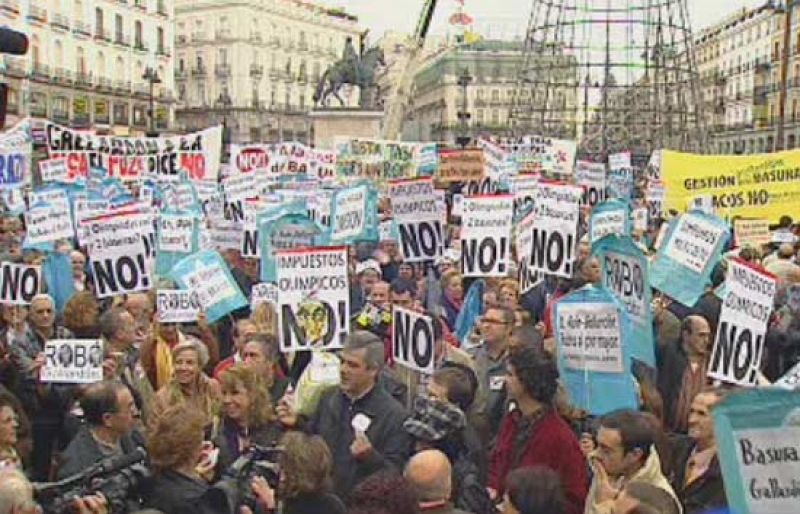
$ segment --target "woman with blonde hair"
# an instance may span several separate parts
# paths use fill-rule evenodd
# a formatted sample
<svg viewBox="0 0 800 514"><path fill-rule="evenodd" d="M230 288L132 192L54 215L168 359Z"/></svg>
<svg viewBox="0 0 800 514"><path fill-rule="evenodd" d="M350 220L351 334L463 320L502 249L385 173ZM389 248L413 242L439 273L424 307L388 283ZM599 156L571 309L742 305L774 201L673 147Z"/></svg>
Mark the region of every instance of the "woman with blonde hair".
<svg viewBox="0 0 800 514"><path fill-rule="evenodd" d="M225 371L221 376L221 383L223 414L220 425L214 440L215 446L220 449L218 469L224 470L242 454L246 452L252 445L265 446L276 446L282 434L281 426L277 422L269 392L264 380L253 367L240 364Z"/></svg>
<svg viewBox="0 0 800 514"><path fill-rule="evenodd" d="M218 414L220 401L220 390L218 382L204 374L203 370L209 359L206 347L194 337L187 336L184 341L176 345L172 350L172 358L174 369L172 380L156 393L152 414L152 418L157 419L166 410L170 407L181 404L186 404L202 413L206 420L206 425L214 425Z"/></svg>

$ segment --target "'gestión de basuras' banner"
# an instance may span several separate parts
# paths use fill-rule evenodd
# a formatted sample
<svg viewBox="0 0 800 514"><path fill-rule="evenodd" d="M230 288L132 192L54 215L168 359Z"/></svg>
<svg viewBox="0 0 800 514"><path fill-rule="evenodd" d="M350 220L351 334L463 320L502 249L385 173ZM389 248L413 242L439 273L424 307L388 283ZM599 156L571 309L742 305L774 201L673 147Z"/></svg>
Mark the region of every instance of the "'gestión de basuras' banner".
<svg viewBox="0 0 800 514"><path fill-rule="evenodd" d="M662 154L661 175L666 188L665 209L686 210L694 198L706 195L710 196L716 213L728 217L737 216L767 219L776 224L781 216L795 211L800 198L800 150L795 150L768 154L746 155L698 155L664 150Z"/></svg>
<svg viewBox="0 0 800 514"><path fill-rule="evenodd" d="M70 179L88 177L90 168L102 168L108 170L109 176L129 180L134 180L150 177L168 181L179 181L181 171L185 171L191 180L216 180L218 176L222 144L222 127L218 126L185 135L157 137L123 137L93 134L74 130L48 121L45 127L47 149L51 159L65 159Z"/></svg>

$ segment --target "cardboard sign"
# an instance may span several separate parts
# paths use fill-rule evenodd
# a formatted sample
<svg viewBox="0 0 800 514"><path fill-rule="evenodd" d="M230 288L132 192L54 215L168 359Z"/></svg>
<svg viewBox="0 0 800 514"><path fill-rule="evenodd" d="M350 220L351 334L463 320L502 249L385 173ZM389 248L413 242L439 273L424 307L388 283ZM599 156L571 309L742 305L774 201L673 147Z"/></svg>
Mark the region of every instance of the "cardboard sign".
<svg viewBox="0 0 800 514"><path fill-rule="evenodd" d="M158 290L156 297L156 307L158 314L160 323L178 323L193 322L197 321L201 308L199 300L197 296L193 291L183 290Z"/></svg>
<svg viewBox="0 0 800 514"><path fill-rule="evenodd" d="M637 208L632 210L633 226L633 230L639 232L646 232L648 228L648 207L643 207L641 208Z"/></svg>
<svg viewBox="0 0 800 514"><path fill-rule="evenodd" d="M532 233L535 217L535 212L530 212L527 216L517 223L515 229L516 233L515 238L516 251L519 274L520 294L525 294L543 280L544 275L540 273L531 267L530 253L532 242Z"/></svg>
<svg viewBox="0 0 800 514"><path fill-rule="evenodd" d="M222 188L227 201L232 202L241 201L258 196L257 177L254 173L240 173L229 176L222 182Z"/></svg>
<svg viewBox="0 0 800 514"><path fill-rule="evenodd" d="M244 221L242 226L241 237L241 247L240 251L243 258L260 258L261 255L259 242L258 223L258 213L255 207L248 206L245 211Z"/></svg>
<svg viewBox="0 0 800 514"><path fill-rule="evenodd" d="M514 215L515 217L524 212L529 212L533 207L540 178L538 175L530 174L512 176L510 181L512 192L514 195Z"/></svg>
<svg viewBox="0 0 800 514"><path fill-rule="evenodd" d="M366 186L358 186L358 187L342 190L336 193L333 198L331 222L331 242L336 243L343 243L357 237L363 233L367 224L368 191Z"/></svg>
<svg viewBox="0 0 800 514"><path fill-rule="evenodd" d="M579 215L579 204L582 194L582 189L564 184L542 183L539 187L534 208L535 216L532 228L530 259L530 268L536 272L570 278L577 250L577 234Z"/></svg>
<svg viewBox="0 0 800 514"><path fill-rule="evenodd" d="M433 182L430 178L391 182L389 186L389 195L391 199L393 216L400 236L400 250L406 262L421 262L434 260L442 255L444 242L443 220L439 211Z"/></svg>
<svg viewBox="0 0 800 514"><path fill-rule="evenodd" d="M697 273L701 273L709 264L714 255L714 251L719 245L725 235L724 229L707 221L702 218L694 216L681 216L664 250L665 254L678 263Z"/></svg>
<svg viewBox="0 0 800 514"><path fill-rule="evenodd" d="M743 386L756 386L764 347L764 341L777 287L776 277L748 265L742 261L731 260L725 283L726 292L721 310L715 343L709 363L708 377Z"/></svg>
<svg viewBox="0 0 800 514"><path fill-rule="evenodd" d="M45 343L44 351L46 360L41 370L40 381L44 383L59 383L82 384L94 383L103 380L103 373L102 364L104 359L103 344L101 340L50 340Z"/></svg>
<svg viewBox="0 0 800 514"><path fill-rule="evenodd" d="M435 366L435 340L432 319L428 316L399 307L393 307L392 337L393 357L395 362L420 373L433 374Z"/></svg>
<svg viewBox="0 0 800 514"><path fill-rule="evenodd" d="M569 303L559 307L556 326L560 336L560 353L569 369L610 373L622 373L625 367L622 350L622 331L619 310L611 303L589 303L585 304Z"/></svg>
<svg viewBox="0 0 800 514"><path fill-rule="evenodd" d="M242 224L234 221L224 220L218 220L213 222L209 231L212 246L218 251L233 250L240 250L242 243Z"/></svg>
<svg viewBox="0 0 800 514"><path fill-rule="evenodd" d="M272 305L277 307L278 303L278 295L279 291L277 285L272 283L259 283L253 285L251 290L250 305L253 310L263 303L269 303Z"/></svg>
<svg viewBox="0 0 800 514"><path fill-rule="evenodd" d="M69 171L64 159L39 160L39 169L42 181L43 182L69 182Z"/></svg>
<svg viewBox="0 0 800 514"><path fill-rule="evenodd" d="M501 196L488 196L468 197L464 199L461 234L461 261L464 277L506 276L508 272L508 265L511 258L511 233L513 217L513 195L503 195Z"/></svg>
<svg viewBox="0 0 800 514"><path fill-rule="evenodd" d="M428 144L362 139L337 140L335 144L337 151L337 175L341 177L368 179L379 182L409 178L417 175L419 147Z"/></svg>
<svg viewBox="0 0 800 514"><path fill-rule="evenodd" d="M218 126L185 135L150 138L142 137L124 137L94 134L70 129L48 121L45 126L47 148L51 159L65 159L71 179L88 177L91 168L101 168L108 171L109 177L118 177L124 180L134 180L148 177L168 181L179 181L182 170L186 172L191 180L217 180L222 146L222 127Z"/></svg>
<svg viewBox="0 0 800 514"><path fill-rule="evenodd" d="M189 253L192 251L192 242L194 231L195 221L192 216L162 215L159 221L159 250L164 252Z"/></svg>
<svg viewBox="0 0 800 514"><path fill-rule="evenodd" d="M0 190L11 189L29 185L31 180L31 159L33 148L32 140L29 134L29 124L28 120L23 120L0 136Z"/></svg>
<svg viewBox="0 0 800 514"><path fill-rule="evenodd" d="M57 205L43 205L29 210L25 215L27 231L25 241L29 245L56 241L62 239L68 239L74 237L74 230L72 221L69 210L64 210L63 206Z"/></svg>
<svg viewBox="0 0 800 514"><path fill-rule="evenodd" d="M789 390L797 390L800 386L800 362L794 366L775 382L773 384L774 386Z"/></svg>
<svg viewBox="0 0 800 514"><path fill-rule="evenodd" d="M219 254L213 251L205 250L195 252L184 258L172 267L169 276L178 284L181 289L191 290L196 294L200 304L206 314L209 323L213 323L230 313L247 305L247 301L229 271L225 262Z"/></svg>
<svg viewBox="0 0 800 514"><path fill-rule="evenodd" d="M152 285L147 249L142 238L146 237L135 218L126 214L97 218L91 221L91 238L89 244L89 256L97 291L98 298L105 298L117 295L148 290Z"/></svg>
<svg viewBox="0 0 800 514"><path fill-rule="evenodd" d="M479 181L484 177L485 171L484 155L482 149L465 149L463 150L443 150L439 152L439 168L436 177L437 182L444 183L475 181Z"/></svg>
<svg viewBox="0 0 800 514"><path fill-rule="evenodd" d="M594 243L606 236L612 234L623 236L628 235L629 225L628 217L629 211L626 205L620 202L612 201L613 203L605 202L597 207L593 212L590 221L590 242Z"/></svg>
<svg viewBox="0 0 800 514"><path fill-rule="evenodd" d="M3 262L0 268L0 304L13 305L28 305L33 298L41 291L41 267L7 262Z"/></svg>
<svg viewBox="0 0 800 514"><path fill-rule="evenodd" d="M574 170L575 159L577 152L577 143L573 140L564 140L534 135L529 135L521 137L507 137L493 138L499 145L512 154L519 167L519 171L523 173L550 173L560 175L571 175Z"/></svg>
<svg viewBox="0 0 800 514"><path fill-rule="evenodd" d="M769 220L761 219L750 220L736 219L734 222L735 241L738 246L752 246L759 249L762 245L771 243L772 237L769 226Z"/></svg>
<svg viewBox="0 0 800 514"><path fill-rule="evenodd" d="M577 161L576 166L576 184L582 187L584 191L582 198L582 204L593 207L605 201L607 197L606 192L606 168L604 164L585 161Z"/></svg>
<svg viewBox="0 0 800 514"><path fill-rule="evenodd" d="M347 247L330 247L283 251L276 253L276 271L279 291L278 311L280 345L282 352L341 349L349 330L349 292Z"/></svg>

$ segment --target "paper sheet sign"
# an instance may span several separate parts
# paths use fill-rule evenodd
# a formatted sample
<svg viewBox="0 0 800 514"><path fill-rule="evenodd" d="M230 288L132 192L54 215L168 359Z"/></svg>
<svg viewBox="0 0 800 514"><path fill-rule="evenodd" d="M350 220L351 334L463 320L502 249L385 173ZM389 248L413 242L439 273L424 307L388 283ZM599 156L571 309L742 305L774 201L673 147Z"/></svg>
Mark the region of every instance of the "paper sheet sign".
<svg viewBox="0 0 800 514"><path fill-rule="evenodd" d="M47 342L44 349L45 357L45 364L41 370L40 380L44 383L69 383L78 384L99 382L103 379L102 363L104 358L102 341L96 340L52 340Z"/></svg>

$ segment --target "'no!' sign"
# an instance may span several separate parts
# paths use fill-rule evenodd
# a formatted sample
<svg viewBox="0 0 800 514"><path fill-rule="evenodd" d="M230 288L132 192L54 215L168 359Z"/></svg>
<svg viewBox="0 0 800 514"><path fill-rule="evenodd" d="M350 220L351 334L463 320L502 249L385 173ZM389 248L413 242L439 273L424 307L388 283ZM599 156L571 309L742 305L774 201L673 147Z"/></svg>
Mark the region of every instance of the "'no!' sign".
<svg viewBox="0 0 800 514"><path fill-rule="evenodd" d="M416 371L428 374L433 374L435 363L435 339L432 319L428 316L398 307L393 307L392 337L393 347L393 357L396 362Z"/></svg>

